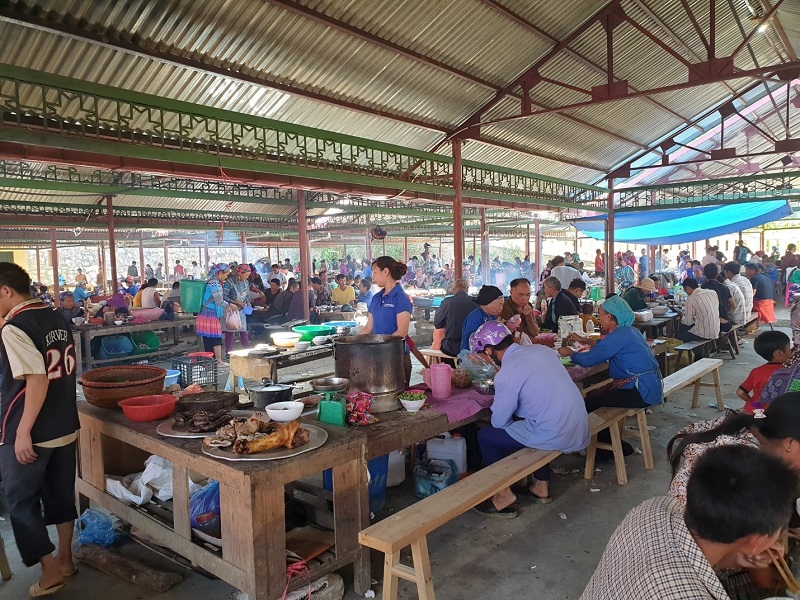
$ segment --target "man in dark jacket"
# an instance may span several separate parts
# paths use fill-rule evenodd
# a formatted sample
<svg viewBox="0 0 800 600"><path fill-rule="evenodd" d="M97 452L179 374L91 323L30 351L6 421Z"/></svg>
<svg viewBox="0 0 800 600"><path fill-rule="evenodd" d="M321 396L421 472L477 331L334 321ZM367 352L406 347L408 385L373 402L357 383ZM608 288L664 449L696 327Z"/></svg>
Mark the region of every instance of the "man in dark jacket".
<svg viewBox="0 0 800 600"><path fill-rule="evenodd" d="M543 287L547 301L547 309L544 315L542 324L543 328L553 331L558 331L558 319L563 316L578 315L578 312L573 302L561 288L561 283L557 277L551 276L544 280Z"/></svg>
<svg viewBox="0 0 800 600"><path fill-rule="evenodd" d="M456 279L454 282L453 295L443 300L435 315L434 324L435 329L440 331L438 335L444 335L441 344L441 351L451 356L457 356L460 350L463 323L469 313L475 310L475 302L467 295L468 285L467 279Z"/></svg>

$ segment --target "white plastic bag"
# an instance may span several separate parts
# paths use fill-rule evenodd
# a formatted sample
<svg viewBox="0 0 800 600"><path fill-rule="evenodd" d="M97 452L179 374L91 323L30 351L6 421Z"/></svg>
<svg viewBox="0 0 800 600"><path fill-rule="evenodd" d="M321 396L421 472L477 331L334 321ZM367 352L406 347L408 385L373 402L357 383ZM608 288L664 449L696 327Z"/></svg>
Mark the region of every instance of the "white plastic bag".
<svg viewBox="0 0 800 600"><path fill-rule="evenodd" d="M106 491L113 496L127 505L133 504L140 505L146 504L151 500L153 493L151 489L141 483L141 474L130 475L123 479L111 476L106 476Z"/></svg>
<svg viewBox="0 0 800 600"><path fill-rule="evenodd" d="M155 495L159 500L166 501L172 498L173 494L172 469L172 465L170 461L154 455L149 457L145 463L146 467L141 477L141 483L147 486L153 490Z"/></svg>
<svg viewBox="0 0 800 600"><path fill-rule="evenodd" d="M133 504L142 505L148 503L154 495L160 500L165 501L172 499L173 495L173 475L171 462L161 457L152 455L146 460L144 472L129 475L122 479L111 476L106 476L106 489L108 493L127 504ZM193 493L204 486L189 478L189 495Z"/></svg>

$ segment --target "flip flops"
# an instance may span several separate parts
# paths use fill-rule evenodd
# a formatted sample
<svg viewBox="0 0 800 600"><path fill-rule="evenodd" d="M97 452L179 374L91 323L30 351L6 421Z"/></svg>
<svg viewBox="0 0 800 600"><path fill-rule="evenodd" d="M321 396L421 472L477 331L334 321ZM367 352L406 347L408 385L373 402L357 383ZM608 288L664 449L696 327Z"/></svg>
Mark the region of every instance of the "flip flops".
<svg viewBox="0 0 800 600"><path fill-rule="evenodd" d="M548 504L552 502L552 497L550 496L542 497L535 494L526 486L524 487L512 488L512 492L516 495L534 499L534 502L538 504Z"/></svg>
<svg viewBox="0 0 800 600"><path fill-rule="evenodd" d="M494 505L490 499L479 504L473 508L473 510L483 515L495 518L510 519L517 517L518 513L516 509L512 506L499 510Z"/></svg>
<svg viewBox="0 0 800 600"><path fill-rule="evenodd" d="M47 596L55 593L62 589L66 585L66 581L56 585L46 588L42 588L38 582L29 587L29 596L33 598Z"/></svg>

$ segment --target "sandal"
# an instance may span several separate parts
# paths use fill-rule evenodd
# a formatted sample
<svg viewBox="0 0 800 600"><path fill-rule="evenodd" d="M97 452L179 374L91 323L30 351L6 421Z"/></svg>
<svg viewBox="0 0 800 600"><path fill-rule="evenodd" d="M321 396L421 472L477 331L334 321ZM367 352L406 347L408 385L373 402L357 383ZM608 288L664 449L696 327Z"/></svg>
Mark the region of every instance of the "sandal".
<svg viewBox="0 0 800 600"><path fill-rule="evenodd" d="M518 516L518 512L512 505L503 509L498 510L494 505L490 499L489 499L473 507L473 510L481 514L495 518L512 519Z"/></svg>
<svg viewBox="0 0 800 600"><path fill-rule="evenodd" d="M548 504L552 502L552 497L550 496L542 497L535 494L531 491L529 487L525 486L526 487L512 488L513 493L518 496L528 497L534 499L535 503L540 504Z"/></svg>
<svg viewBox="0 0 800 600"><path fill-rule="evenodd" d="M66 585L66 581L48 588L42 588L38 582L29 587L29 596L33 598L34 597L41 597L50 595L56 593Z"/></svg>

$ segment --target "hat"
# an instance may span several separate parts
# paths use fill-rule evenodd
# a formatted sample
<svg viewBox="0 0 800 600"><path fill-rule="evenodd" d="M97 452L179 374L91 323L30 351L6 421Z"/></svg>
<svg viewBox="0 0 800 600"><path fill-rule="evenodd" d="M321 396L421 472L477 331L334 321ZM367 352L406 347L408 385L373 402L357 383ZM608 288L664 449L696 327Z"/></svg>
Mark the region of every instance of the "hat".
<svg viewBox="0 0 800 600"><path fill-rule="evenodd" d="M654 281L648 278L644 278L640 283L634 285L634 287L651 292L656 292L656 287Z"/></svg>
<svg viewBox="0 0 800 600"><path fill-rule="evenodd" d="M498 321L488 321L480 326L469 338L469 343L471 351L476 353L481 352L488 346L494 346L500 343L504 339L511 334L510 330L503 324Z"/></svg>
<svg viewBox="0 0 800 600"><path fill-rule="evenodd" d="M616 318L618 325L622 327L631 326L634 320L635 316L629 304L618 295L612 295L601 304L601 308L606 312L612 315Z"/></svg>
<svg viewBox="0 0 800 600"><path fill-rule="evenodd" d="M498 298L503 297L503 293L498 287L490 285L483 285L481 288L475 301L478 305L483 306L487 305Z"/></svg>

